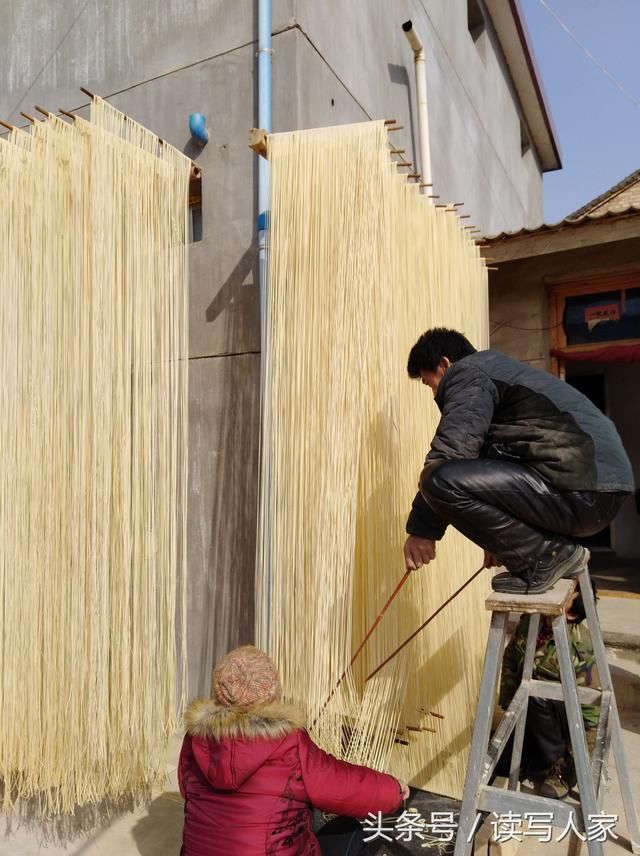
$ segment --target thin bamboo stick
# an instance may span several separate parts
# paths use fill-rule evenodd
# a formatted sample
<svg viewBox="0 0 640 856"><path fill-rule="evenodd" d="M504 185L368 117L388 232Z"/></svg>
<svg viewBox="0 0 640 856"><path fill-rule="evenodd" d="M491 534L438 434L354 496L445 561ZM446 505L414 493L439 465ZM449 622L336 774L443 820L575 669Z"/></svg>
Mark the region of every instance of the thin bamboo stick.
<svg viewBox="0 0 640 856"><path fill-rule="evenodd" d="M434 620L436 616L460 594L485 568L484 564L461 586L418 628L379 665L367 676L366 681L370 680L402 650L423 630Z"/></svg>

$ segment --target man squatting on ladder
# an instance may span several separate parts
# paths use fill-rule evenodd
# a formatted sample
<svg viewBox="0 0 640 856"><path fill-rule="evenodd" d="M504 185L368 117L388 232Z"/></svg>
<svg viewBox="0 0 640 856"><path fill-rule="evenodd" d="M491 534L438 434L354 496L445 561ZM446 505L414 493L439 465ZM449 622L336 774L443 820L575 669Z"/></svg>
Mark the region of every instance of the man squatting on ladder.
<svg viewBox="0 0 640 856"><path fill-rule="evenodd" d="M613 423L576 389L555 377L492 350L477 351L464 336L455 330L433 329L423 334L412 348L408 360L408 375L430 387L442 415L419 481L419 487L406 525L405 560L407 569L415 570L435 559L436 546L449 524L485 550L485 567L501 564L508 570L493 577L493 590L518 594L546 592L559 578L575 576L585 567L590 554L574 540L597 533L612 521L633 486L632 468Z"/></svg>

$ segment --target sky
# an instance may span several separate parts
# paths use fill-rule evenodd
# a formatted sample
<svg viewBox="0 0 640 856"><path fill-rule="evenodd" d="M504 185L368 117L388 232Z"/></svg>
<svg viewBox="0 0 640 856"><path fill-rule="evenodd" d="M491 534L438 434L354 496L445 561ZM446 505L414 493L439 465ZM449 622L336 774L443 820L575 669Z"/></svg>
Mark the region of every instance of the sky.
<svg viewBox="0 0 640 856"><path fill-rule="evenodd" d="M563 169L544 174L544 210L546 223L558 221L612 186L640 167L640 107L632 103L587 57L538 0L520 0L523 10L560 146ZM619 81L633 99L640 104L640 0L545 0L546 4L559 16L576 37L608 72Z"/></svg>

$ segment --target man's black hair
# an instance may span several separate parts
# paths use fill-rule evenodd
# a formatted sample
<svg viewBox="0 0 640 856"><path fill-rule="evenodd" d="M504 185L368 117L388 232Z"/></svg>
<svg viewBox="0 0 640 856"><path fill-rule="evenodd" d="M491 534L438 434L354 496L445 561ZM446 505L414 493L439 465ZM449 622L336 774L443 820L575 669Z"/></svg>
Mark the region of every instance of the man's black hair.
<svg viewBox="0 0 640 856"><path fill-rule="evenodd" d="M420 371L435 372L443 357L447 357L453 363L477 351L464 335L455 330L444 328L433 328L422 334L410 351L407 367L409 377L416 379L420 377Z"/></svg>

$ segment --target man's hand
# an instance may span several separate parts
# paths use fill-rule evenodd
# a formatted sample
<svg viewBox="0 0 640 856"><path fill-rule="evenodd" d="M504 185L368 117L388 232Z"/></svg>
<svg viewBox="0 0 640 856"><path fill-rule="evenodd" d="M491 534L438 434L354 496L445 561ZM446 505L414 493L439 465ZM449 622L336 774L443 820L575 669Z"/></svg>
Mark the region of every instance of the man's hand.
<svg viewBox="0 0 640 856"><path fill-rule="evenodd" d="M501 567L502 563L491 553L485 550L484 557L484 568Z"/></svg>
<svg viewBox="0 0 640 856"><path fill-rule="evenodd" d="M433 540L412 535L410 535L405 542L404 549L405 565L407 570L414 571L427 564L436 557L436 552L435 542Z"/></svg>

